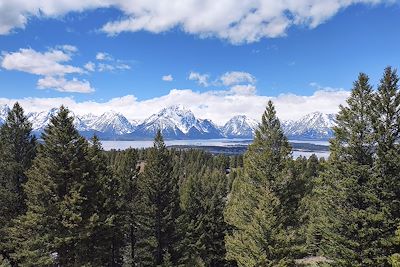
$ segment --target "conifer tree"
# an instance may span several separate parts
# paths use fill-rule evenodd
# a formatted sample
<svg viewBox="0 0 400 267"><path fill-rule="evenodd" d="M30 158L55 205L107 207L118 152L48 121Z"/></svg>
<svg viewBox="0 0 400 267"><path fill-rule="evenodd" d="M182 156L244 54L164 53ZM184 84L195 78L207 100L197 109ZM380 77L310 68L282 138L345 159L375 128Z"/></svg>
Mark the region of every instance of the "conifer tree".
<svg viewBox="0 0 400 267"><path fill-rule="evenodd" d="M25 195L22 188L27 179L25 173L31 164L36 152L36 138L31 134L32 130L31 125L24 114L21 106L17 102L10 111L4 124L0 129L0 254L14 264L9 254L13 249L10 243L8 229L15 218L25 212Z"/></svg>
<svg viewBox="0 0 400 267"><path fill-rule="evenodd" d="M244 173L238 176L233 183L232 189L225 213L225 219L232 228L231 233L226 236L227 259L236 261L239 266L275 266L281 264L291 264L293 260L292 244L293 232L289 224L293 221L285 209L287 207L285 201L290 202L290 197L291 180L290 175L287 171L288 162L291 158L291 148L282 130L273 105L270 100L262 117L262 121L256 133L254 141L250 146L244 157Z"/></svg>
<svg viewBox="0 0 400 267"><path fill-rule="evenodd" d="M320 205L314 209L314 221L311 225L314 231L313 242L318 242L322 254L334 261L335 265L344 266L350 265L355 266L381 266L382 262L379 259L383 251L379 248L378 241L381 226L385 215L379 207L376 189L373 183L371 170L373 165L374 151L374 134L372 129L373 115L371 110L373 101L373 93L367 76L361 73L354 84L351 95L347 101L348 107L340 106L340 111L337 117L337 124L334 128L335 136L331 141L330 149L331 153L326 169L322 174L315 189L315 199L321 200ZM315 239L315 235L320 237Z"/></svg>
<svg viewBox="0 0 400 267"><path fill-rule="evenodd" d="M395 69L387 67L384 72L373 101L373 127L375 135L376 147L376 159L373 167L374 173L374 188L377 188L380 204L380 210L385 211L384 217L384 221L380 227L381 233L377 241L377 245L382 250L379 259L380 266L386 264L387 257L398 250L398 244L394 243L393 238L398 225L400 224L400 181L399 177L400 169L400 101L399 78Z"/></svg>
<svg viewBox="0 0 400 267"><path fill-rule="evenodd" d="M119 202L120 218L122 225L122 229L124 233L123 242L124 240L124 261L125 265L136 266L136 251L138 231L138 210L141 196L139 195L138 188L138 175L139 175L137 166L138 160L138 154L136 150L132 149L128 149L121 154L114 168L115 168L114 172L119 181L119 190L120 197Z"/></svg>
<svg viewBox="0 0 400 267"><path fill-rule="evenodd" d="M227 180L224 173L216 170L214 171L207 170L188 178L183 185L182 196L182 205L183 213L181 217L181 222L184 239L181 243L183 247L183 262L189 266L199 266L200 262L206 266L226 266L225 253L224 238L227 228L223 215L227 192Z"/></svg>
<svg viewBox="0 0 400 267"><path fill-rule="evenodd" d="M27 197L27 212L18 218L12 230L13 240L17 246L14 254L23 266L52 266L56 264L63 266L81 266L97 262L88 241L93 237L93 231L98 223L100 217L98 213L97 201L93 201L89 198L99 193L96 181L97 176L93 174L93 169L91 161L88 156L88 142L79 135L73 124L73 118L69 116L68 109L61 107L57 115L52 117L42 136L44 143L40 148L31 168L28 172L28 180L24 186L24 191Z"/></svg>
<svg viewBox="0 0 400 267"><path fill-rule="evenodd" d="M140 192L143 202L141 205L141 213L139 217L140 226L138 240L138 257L139 265L150 266L161 265L165 263L163 259L167 258L175 265L178 260L178 256L176 252L178 235L176 227L176 220L180 214L179 201L179 190L177 177L172 176L172 160L171 155L165 145L160 131L158 131L155 138L153 148L150 149L146 162L145 169L143 175L140 179Z"/></svg>
<svg viewBox="0 0 400 267"><path fill-rule="evenodd" d="M392 267L400 267L400 250L396 251L398 252L390 256L389 261ZM394 240L393 240L395 244L400 245L400 226L396 231L395 235Z"/></svg>
<svg viewBox="0 0 400 267"><path fill-rule="evenodd" d="M91 167L90 172L92 178L87 180L87 187L88 191L85 192L85 196L89 201L88 205L93 206L93 215L88 226L90 233L90 238L87 238L88 257L91 259L91 264L100 266L121 266L123 261L123 253L122 249L124 245L124 233L122 215L121 215L120 182L113 174L111 168L107 165L107 160L99 140L95 135L91 140L87 155Z"/></svg>

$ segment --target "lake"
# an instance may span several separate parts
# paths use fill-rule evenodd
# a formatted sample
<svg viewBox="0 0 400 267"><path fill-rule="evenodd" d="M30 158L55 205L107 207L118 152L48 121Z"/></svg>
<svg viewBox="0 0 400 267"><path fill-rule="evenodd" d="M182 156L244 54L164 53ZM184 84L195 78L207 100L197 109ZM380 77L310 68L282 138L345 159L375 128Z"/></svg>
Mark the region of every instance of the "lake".
<svg viewBox="0 0 400 267"><path fill-rule="evenodd" d="M226 148L233 147L239 147L248 145L252 141L245 139L209 139L205 140L165 140L166 146L173 146L177 147L182 146L189 147L222 147ZM105 150L112 150L110 149L122 150L130 148L147 148L153 146L153 141L149 140L120 141L107 141L105 140L101 142ZM297 150L293 150L293 157L296 158L299 156L303 156L308 157L315 153L319 157L323 157L327 158L329 155L329 151L319 151ZM288 140L292 143L311 144L329 146L329 141L320 141Z"/></svg>

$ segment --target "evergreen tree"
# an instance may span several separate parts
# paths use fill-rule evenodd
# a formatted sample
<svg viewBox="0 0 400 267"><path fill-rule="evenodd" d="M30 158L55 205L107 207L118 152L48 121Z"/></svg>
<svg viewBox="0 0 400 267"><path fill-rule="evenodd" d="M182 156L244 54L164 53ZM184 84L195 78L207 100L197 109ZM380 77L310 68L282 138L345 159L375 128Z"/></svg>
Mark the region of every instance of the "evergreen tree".
<svg viewBox="0 0 400 267"><path fill-rule="evenodd" d="M136 251L138 231L138 210L140 201L140 197L138 190L138 175L139 175L137 166L138 160L138 154L136 150L132 149L128 149L122 153L115 165L114 173L119 180L120 185L118 190L120 195L119 203L120 215L120 219L122 223L122 227L124 234L124 265L135 266L137 254Z"/></svg>
<svg viewBox="0 0 400 267"><path fill-rule="evenodd" d="M396 253L392 255L391 254L389 261L392 267L400 267L400 253ZM400 226L396 231L394 240L393 240L395 244L400 245ZM399 249L398 252L400 251Z"/></svg>
<svg viewBox="0 0 400 267"><path fill-rule="evenodd" d="M21 266L51 266L55 264L63 266L79 266L93 264L101 265L97 259L102 259L92 250L93 244L88 245L92 239L100 217L98 213L97 201L93 201L89 198L99 193L100 189L96 180L98 176L93 173L93 167L88 155L88 142L79 135L73 124L73 118L69 116L68 109L61 107L57 115L51 118L50 124L46 128L42 136L44 143L40 148L31 168L28 172L28 180L24 186L24 191L27 197L27 213L19 217L12 229L13 240L17 246L14 256L21 262Z"/></svg>
<svg viewBox="0 0 400 267"><path fill-rule="evenodd" d="M25 173L30 167L36 152L36 140L32 133L31 125L24 114L22 109L17 101L9 113L5 122L0 129L0 254L14 265L14 260L10 258L10 253L13 249L9 239L8 228L16 217L24 213L26 208L25 203L25 195L23 191L23 185L27 179Z"/></svg>
<svg viewBox="0 0 400 267"><path fill-rule="evenodd" d="M373 98L372 88L369 84L368 77L361 73L355 83L347 103L347 107L340 106L340 111L337 117L337 125L334 129L335 136L331 141L330 149L331 153L327 166L316 186L315 193L315 199L322 200L319 206L314 208L313 236L313 242L317 241L322 254L335 261L333 265L342 266L381 266L386 264L379 260L383 252L379 246L380 228L386 215L379 207L376 189L373 182L371 170L373 165L374 151L374 134L372 128L373 117L371 110Z"/></svg>
<svg viewBox="0 0 400 267"><path fill-rule="evenodd" d="M121 193L120 182L113 174L111 168L107 165L107 160L98 137L94 136L91 140L87 155L91 167L90 171L92 178L87 180L87 187L88 191L85 192L85 196L89 201L88 205L93 206L93 215L90 221L89 228L90 236L87 240L88 256L91 260L91 265L102 266L121 266L123 261L123 254L122 249L124 245L124 235L123 222L121 212L121 201L120 197Z"/></svg>
<svg viewBox="0 0 400 267"><path fill-rule="evenodd" d="M176 226L177 219L180 214L179 201L179 191L177 178L172 175L173 168L171 155L165 145L160 131L158 131L155 138L153 148L151 148L148 155L144 172L141 178L139 187L143 202L141 205L141 213L139 216L139 228L140 236L138 236L138 257L139 265L148 266L163 265L167 254L170 261L175 265L178 260L178 256L176 252L178 236Z"/></svg>
<svg viewBox="0 0 400 267"><path fill-rule="evenodd" d="M183 247L183 262L188 266L199 266L200 263L206 266L226 266L225 253L224 238L227 228L223 215L227 192L227 180L224 172L207 170L191 177L182 185L182 204L183 214L181 218L181 222L184 239L181 243Z"/></svg>
<svg viewBox="0 0 400 267"><path fill-rule="evenodd" d="M396 71L388 66L384 72L373 101L373 128L375 133L376 149L376 154L373 168L374 172L374 188L376 188L380 203L380 208L384 213L384 220L380 226L381 234L376 242L381 251L379 258L380 265L385 265L387 258L398 249L398 244L394 243L392 238L395 234L397 227L400 223L400 181L399 177L400 169L400 101L399 78Z"/></svg>
<svg viewBox="0 0 400 267"><path fill-rule="evenodd" d="M292 179L287 167L291 157L291 148L282 130L273 105L270 100L262 117L262 121L256 133L254 141L250 146L244 157L244 173L238 176L234 182L225 213L225 219L232 228L231 233L226 236L227 259L236 261L239 266L264 266L289 265L293 263L293 255L292 240L294 234L292 228L293 216L286 209L288 204L292 205L291 190Z"/></svg>

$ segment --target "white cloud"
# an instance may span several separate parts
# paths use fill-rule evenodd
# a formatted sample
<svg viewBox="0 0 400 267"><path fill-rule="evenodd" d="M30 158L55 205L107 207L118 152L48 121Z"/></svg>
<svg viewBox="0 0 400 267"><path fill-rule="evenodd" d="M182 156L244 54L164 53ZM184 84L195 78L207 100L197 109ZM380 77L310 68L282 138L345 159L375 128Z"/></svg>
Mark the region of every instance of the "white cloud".
<svg viewBox="0 0 400 267"><path fill-rule="evenodd" d="M96 91L91 87L91 86L89 82L84 80L84 81L79 80L76 78L71 79L73 80L67 80L63 77L59 78L52 77L50 76L46 76L46 77L39 79L37 85L39 89L54 89L61 92L67 92L88 93Z"/></svg>
<svg viewBox="0 0 400 267"><path fill-rule="evenodd" d="M80 80L76 78L69 80L65 78L66 75L75 74L82 74L86 72L81 68L66 64L64 63L71 61L71 56L78 51L75 46L67 45L62 46L59 46L46 52L39 52L29 48L20 50L16 52L3 52L3 57L1 60L1 67L7 70L13 70L41 76L38 81L37 84L38 89L53 89L57 91L64 92L90 93L94 91L89 82L85 80ZM90 71L94 66L89 62L83 67Z"/></svg>
<svg viewBox="0 0 400 267"><path fill-rule="evenodd" d="M104 60L113 60L112 56L107 53L103 52L98 52L96 55L96 59L101 61Z"/></svg>
<svg viewBox="0 0 400 267"><path fill-rule="evenodd" d="M81 68L65 64L61 64L71 60L71 56L67 53L61 50L57 50L53 49L44 53L38 52L30 48L25 49L21 49L16 52L3 52L3 58L1 62L2 67L7 70L15 70L29 73L39 75L62 75L74 73L82 73L83 71Z"/></svg>
<svg viewBox="0 0 400 267"><path fill-rule="evenodd" d="M74 53L78 51L78 48L76 46L70 45L64 45L56 47L67 52Z"/></svg>
<svg viewBox="0 0 400 267"><path fill-rule="evenodd" d="M116 63L108 64L104 63L100 63L96 66L99 68L97 68L99 72L104 72L109 71L111 72L117 70L129 70L131 67L129 65L122 63Z"/></svg>
<svg viewBox="0 0 400 267"><path fill-rule="evenodd" d="M95 70L96 65L92 62L90 61L88 62L84 65L84 67L85 69L91 72L94 72Z"/></svg>
<svg viewBox="0 0 400 267"><path fill-rule="evenodd" d="M173 28L178 28L187 33L206 37L210 36L228 40L233 43L254 42L266 37L276 37L285 35L289 28L295 26L314 28L332 17L339 11L351 5L360 3L365 4L394 3L396 0L326 0L322 1L312 0L287 0L283 1L269 0L226 0L222 1L208 0L172 0L166 1L132 0L59 0L36 1L28 0L0 0L0 34L7 34L16 28L24 28L30 17L35 16L42 18L50 18L62 16L70 12L80 12L92 9L113 7L120 10L124 15L122 19L106 23L101 29L108 34L113 35L126 31L134 32L143 30L158 33L167 31Z"/></svg>
<svg viewBox="0 0 400 267"><path fill-rule="evenodd" d="M209 77L209 75L207 74L201 74L197 72L190 72L188 79L191 80L195 81L200 85L205 87L209 86L209 81L208 83Z"/></svg>
<svg viewBox="0 0 400 267"><path fill-rule="evenodd" d="M255 95L256 91L256 87L253 85L249 85L250 84L246 85L235 85L231 87L230 92L237 95Z"/></svg>
<svg viewBox="0 0 400 267"><path fill-rule="evenodd" d="M228 86L243 83L247 83L254 84L256 81L255 77L249 73L245 72L235 71L231 71L233 72L227 72L220 77L220 79L224 85Z"/></svg>
<svg viewBox="0 0 400 267"><path fill-rule="evenodd" d="M166 75L162 76L162 80L164 81L168 81L169 82L173 81L173 77L170 73L169 75Z"/></svg>
<svg viewBox="0 0 400 267"><path fill-rule="evenodd" d="M345 104L345 99L349 96L349 92L344 90L328 91L320 90L309 96L304 96L292 94L284 94L274 97L251 94L240 94L229 91L219 91L195 92L189 89L183 90L173 89L166 95L146 100L139 100L134 96L130 95L114 98L105 102L98 102L92 101L78 102L72 98L68 97L64 98L35 98L13 99L0 98L0 104L5 104L12 105L15 101L19 101L26 111L43 111L63 104L71 109L77 114L83 114L88 113L101 114L109 110L114 110L123 114L130 120L138 119L140 120L144 119L163 108L170 105L177 104L183 104L192 110L198 118L209 118L220 125L224 124L230 118L235 115L243 114L259 120L265 108L267 101L271 99L276 105L278 116L282 119L296 119L304 115L317 110L326 113L334 113L338 111L339 104Z"/></svg>
<svg viewBox="0 0 400 267"><path fill-rule="evenodd" d="M112 72L118 70L122 70L120 71L132 69L131 68L131 67L122 60L116 59L109 54L104 52L98 52L96 55L96 61L97 59L100 63L97 64L97 69L100 72L105 72L107 71ZM96 67L95 63L93 67Z"/></svg>

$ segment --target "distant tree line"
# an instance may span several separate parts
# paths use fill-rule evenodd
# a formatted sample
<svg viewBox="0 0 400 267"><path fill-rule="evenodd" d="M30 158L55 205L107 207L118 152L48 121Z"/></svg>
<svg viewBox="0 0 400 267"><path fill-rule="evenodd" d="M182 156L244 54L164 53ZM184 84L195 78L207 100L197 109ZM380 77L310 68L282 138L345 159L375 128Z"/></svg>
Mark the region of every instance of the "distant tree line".
<svg viewBox="0 0 400 267"><path fill-rule="evenodd" d="M331 155L326 161L315 156L292 159L292 149L283 132L273 104L269 100L253 142L243 156L214 155L198 150L167 149L160 132L156 134L152 148L103 151L100 141L94 136L90 141L83 138L75 128L69 110L63 106L51 119L38 142L32 133L32 127L19 104L14 105L0 131L0 266L272 266L400 266L400 115L400 93L396 71L387 67L377 88L373 90L367 75L361 73L356 81L345 106L341 106L330 147Z"/></svg>

